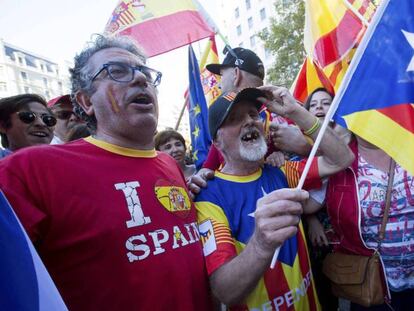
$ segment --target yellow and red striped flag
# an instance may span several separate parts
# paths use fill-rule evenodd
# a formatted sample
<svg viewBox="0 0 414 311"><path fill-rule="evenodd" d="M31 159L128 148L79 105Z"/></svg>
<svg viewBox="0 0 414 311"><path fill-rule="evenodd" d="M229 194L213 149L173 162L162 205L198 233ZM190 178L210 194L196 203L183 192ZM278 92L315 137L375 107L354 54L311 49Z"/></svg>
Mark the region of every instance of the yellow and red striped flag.
<svg viewBox="0 0 414 311"><path fill-rule="evenodd" d="M200 76L206 100L208 107L221 95L221 91L219 87L219 83L221 79L220 75L216 75L206 69L207 64L215 63L219 63L219 59L216 45L214 36L210 37L205 50L200 61Z"/></svg>
<svg viewBox="0 0 414 311"><path fill-rule="evenodd" d="M302 101L316 88L322 86L326 87L329 91L337 91L339 87L357 47L366 30L367 26L371 20L377 6L380 1L368 0L310 0L306 2L306 13L304 37L304 43L306 52L308 56L298 75L292 88L298 99Z"/></svg>
<svg viewBox="0 0 414 311"><path fill-rule="evenodd" d="M105 32L109 34L126 35L134 37L143 48L149 57L161 54L210 36L214 34L214 30L208 24L200 13L196 4L191 0L159 1L161 0L121 0L114 10L105 28Z"/></svg>

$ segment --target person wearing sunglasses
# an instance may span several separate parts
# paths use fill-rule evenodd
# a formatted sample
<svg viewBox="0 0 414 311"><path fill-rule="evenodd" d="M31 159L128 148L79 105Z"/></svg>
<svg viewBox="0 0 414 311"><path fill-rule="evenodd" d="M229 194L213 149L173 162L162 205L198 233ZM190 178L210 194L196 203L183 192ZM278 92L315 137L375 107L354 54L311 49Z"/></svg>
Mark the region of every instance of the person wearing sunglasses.
<svg viewBox="0 0 414 311"><path fill-rule="evenodd" d="M65 95L56 97L48 102L48 106L52 111L56 117L57 121L54 132L54 136L52 140L51 144L61 144L67 142L68 133L71 128L80 123L82 123L78 116L74 113L72 104L69 93Z"/></svg>
<svg viewBox="0 0 414 311"><path fill-rule="evenodd" d="M213 310L197 224L195 207L189 197L184 177L177 162L166 153L156 151L154 139L158 121L158 103L156 87L161 81L161 72L147 66L145 55L129 37L108 37L99 35L74 59L74 67L70 70L75 111L95 130L92 136L67 143L22 151L19 157L8 157L0 162L0 187L18 215L37 249L69 310Z"/></svg>
<svg viewBox="0 0 414 311"><path fill-rule="evenodd" d="M34 94L23 94L0 99L0 133L2 146L7 149L0 150L0 159L11 153L22 148L36 145L49 144L53 137L53 130L56 123L56 118L48 108L46 102L41 96Z"/></svg>

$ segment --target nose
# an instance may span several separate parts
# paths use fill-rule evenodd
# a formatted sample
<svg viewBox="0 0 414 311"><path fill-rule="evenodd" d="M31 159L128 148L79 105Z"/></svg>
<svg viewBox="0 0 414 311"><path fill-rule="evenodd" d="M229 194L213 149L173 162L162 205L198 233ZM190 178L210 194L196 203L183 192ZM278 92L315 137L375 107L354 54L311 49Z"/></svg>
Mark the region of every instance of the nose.
<svg viewBox="0 0 414 311"><path fill-rule="evenodd" d="M40 127L47 127L47 126L42 119L41 116L37 115L36 116L36 117L34 121L33 122L33 126Z"/></svg>
<svg viewBox="0 0 414 311"><path fill-rule="evenodd" d="M75 122L79 121L79 118L73 111L69 119L69 122Z"/></svg>
<svg viewBox="0 0 414 311"><path fill-rule="evenodd" d="M323 105L321 101L319 101L318 103L317 101L316 109L317 109L321 110L323 107Z"/></svg>
<svg viewBox="0 0 414 311"><path fill-rule="evenodd" d="M147 77L139 70L137 69L135 69L134 74L134 78L131 83L134 84L136 84L143 87L147 87L148 85Z"/></svg>
<svg viewBox="0 0 414 311"><path fill-rule="evenodd" d="M253 117L249 114L246 114L244 118L244 119L246 123L250 124L254 123L258 121L258 119Z"/></svg>

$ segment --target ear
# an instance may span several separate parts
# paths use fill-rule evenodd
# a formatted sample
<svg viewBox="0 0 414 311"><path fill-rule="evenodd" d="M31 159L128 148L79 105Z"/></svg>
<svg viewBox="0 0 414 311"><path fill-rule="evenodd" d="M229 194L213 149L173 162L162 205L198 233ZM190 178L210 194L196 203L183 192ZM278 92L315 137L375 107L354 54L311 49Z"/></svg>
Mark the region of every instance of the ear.
<svg viewBox="0 0 414 311"><path fill-rule="evenodd" d="M219 128L216 134L216 137L214 138L212 142L215 147L219 150L223 149L222 148L222 144L221 140L222 141L220 137L219 138L220 134L220 130Z"/></svg>
<svg viewBox="0 0 414 311"><path fill-rule="evenodd" d="M76 102L78 103L88 116L92 116L94 113L94 109L89 96L84 93L80 91L78 91L75 95Z"/></svg>
<svg viewBox="0 0 414 311"><path fill-rule="evenodd" d="M0 132L1 134L5 134L7 133L7 129L3 122L0 122Z"/></svg>
<svg viewBox="0 0 414 311"><path fill-rule="evenodd" d="M237 67L234 68L235 72L235 77L233 83L234 87L238 88L241 85L242 81L242 71Z"/></svg>

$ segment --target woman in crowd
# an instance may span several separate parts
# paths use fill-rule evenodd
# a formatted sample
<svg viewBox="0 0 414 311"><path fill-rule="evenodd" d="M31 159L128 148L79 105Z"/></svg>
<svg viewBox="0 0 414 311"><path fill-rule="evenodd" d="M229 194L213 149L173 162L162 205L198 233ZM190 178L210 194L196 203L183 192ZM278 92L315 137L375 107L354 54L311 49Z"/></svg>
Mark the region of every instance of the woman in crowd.
<svg viewBox="0 0 414 311"><path fill-rule="evenodd" d="M49 144L53 137L54 126L57 120L50 110L47 107L47 103L41 96L34 94L23 94L0 99L0 133L2 146L6 149L0 151L0 159L15 151L25 147L43 144Z"/></svg>
<svg viewBox="0 0 414 311"><path fill-rule="evenodd" d="M414 303L414 241L414 177L397 163L394 168L390 165L394 160L381 149L360 137L355 135L350 142L350 146L355 155L355 159L351 166L345 170L330 177L325 196L323 191L321 197L325 199L328 215L336 236L336 241L332 241L323 233L318 234L314 232L312 240L317 244L326 244L330 242L334 252L339 252L358 255L371 256L377 248L381 257L381 261L384 273L384 295L391 299L382 305L370 307L364 307L355 303L351 303L351 310L387 311L392 310L411 310ZM316 116L325 117L327 109L323 109L323 97L328 107L329 96L321 90L314 90L309 101L309 108ZM392 168L395 176L392 184L389 214L384 238L378 250L379 232L384 214L385 200L390 174ZM318 94L319 102L312 106L313 94ZM345 139L350 140L349 132Z"/></svg>
<svg viewBox="0 0 414 311"><path fill-rule="evenodd" d="M158 133L155 138L155 146L156 150L162 151L167 153L175 159L178 164L181 168L186 179L193 175L196 172L195 165L190 165L186 164L186 148L185 141L182 135L176 131L171 129L172 130L165 130Z"/></svg>
<svg viewBox="0 0 414 311"><path fill-rule="evenodd" d="M310 257L318 294L323 310L336 310L338 306L338 299L331 294L330 281L323 275L322 268L323 259L331 250L331 243L334 243L328 233L332 231L324 203L327 185L327 180L324 180L321 189L313 190L310 191L310 197L305 208L307 212L318 211L314 213L305 215L308 239L310 243L309 248ZM333 95L325 88L317 88L309 95L305 103L305 108L323 122L333 100Z"/></svg>
<svg viewBox="0 0 414 311"><path fill-rule="evenodd" d="M339 244L334 246L334 251L338 252L368 256L372 255L378 246L379 236L378 231L383 219L388 182L392 158L382 150L358 136L349 144L355 155L355 159L351 166L344 171L330 177L326 197L327 208L333 228L339 236ZM414 303L414 197L414 177L404 169L397 162L394 169L394 179L392 184L389 214L384 237L379 252L385 274L384 295L389 288L391 300L390 304L385 303L379 306L368 308L355 304L351 304L351 310L412 310Z"/></svg>

